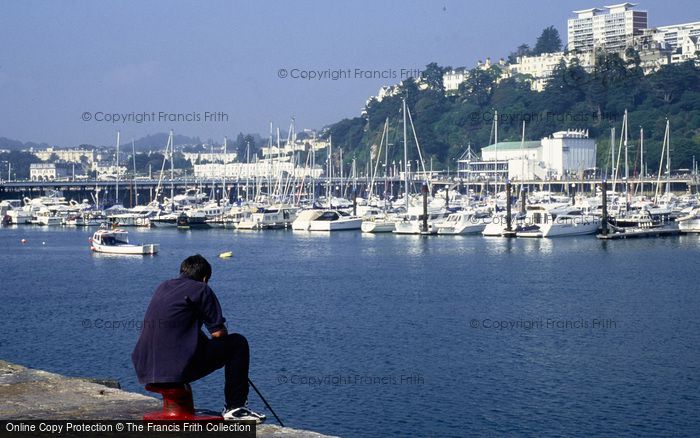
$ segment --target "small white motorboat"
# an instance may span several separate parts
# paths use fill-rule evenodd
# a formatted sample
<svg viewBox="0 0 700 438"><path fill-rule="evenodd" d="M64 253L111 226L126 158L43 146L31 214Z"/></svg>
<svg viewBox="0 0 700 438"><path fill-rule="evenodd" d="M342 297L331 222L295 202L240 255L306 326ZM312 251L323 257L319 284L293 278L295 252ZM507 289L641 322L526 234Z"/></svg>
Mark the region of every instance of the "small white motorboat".
<svg viewBox="0 0 700 438"><path fill-rule="evenodd" d="M159 248L159 244L130 244L128 238L128 231L121 229L106 230L102 229L94 233L90 240L91 244L91 250L95 252L114 254L135 255L143 255L156 254Z"/></svg>
<svg viewBox="0 0 700 438"><path fill-rule="evenodd" d="M700 233L700 207L690 212L688 215L687 215L677 219L676 221L681 232L686 233Z"/></svg>
<svg viewBox="0 0 700 438"><path fill-rule="evenodd" d="M361 228L362 219L348 214L340 210L303 210L292 223L292 229L296 231L300 230L305 231L329 231L356 230Z"/></svg>

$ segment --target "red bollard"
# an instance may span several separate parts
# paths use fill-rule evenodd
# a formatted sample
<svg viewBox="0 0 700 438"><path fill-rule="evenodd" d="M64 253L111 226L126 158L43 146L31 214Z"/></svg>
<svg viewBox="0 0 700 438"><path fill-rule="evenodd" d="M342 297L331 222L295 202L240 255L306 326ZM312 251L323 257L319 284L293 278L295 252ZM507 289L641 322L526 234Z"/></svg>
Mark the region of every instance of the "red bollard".
<svg viewBox="0 0 700 438"><path fill-rule="evenodd" d="M174 383L170 384L149 384L144 388L149 391L161 394L163 398L163 407L162 411L155 411L144 414L143 420L147 421L160 420L219 420L223 417L212 415L197 415L194 408L192 390L189 384L183 384Z"/></svg>

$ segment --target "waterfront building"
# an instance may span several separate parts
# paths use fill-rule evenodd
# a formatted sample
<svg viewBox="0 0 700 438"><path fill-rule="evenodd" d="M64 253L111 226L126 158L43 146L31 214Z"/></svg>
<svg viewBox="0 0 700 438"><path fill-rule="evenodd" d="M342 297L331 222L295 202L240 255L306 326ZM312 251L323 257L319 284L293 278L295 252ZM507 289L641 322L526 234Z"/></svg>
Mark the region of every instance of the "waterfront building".
<svg viewBox="0 0 700 438"><path fill-rule="evenodd" d="M556 132L538 141L504 141L481 148L481 160L472 155L460 158L459 163L459 176L468 180L483 179L540 180L560 179L565 176L580 175L595 168L596 162L596 145L595 140L588 138L588 131L578 130Z"/></svg>
<svg viewBox="0 0 700 438"><path fill-rule="evenodd" d="M96 174L97 179L116 179L118 175L120 178L125 176L127 172L127 166L118 166L113 163L109 162L94 162L92 168L92 169Z"/></svg>
<svg viewBox="0 0 700 438"><path fill-rule="evenodd" d="M64 178L68 176L68 170L65 165L56 163L32 163L30 166L30 181L52 181Z"/></svg>
<svg viewBox="0 0 700 438"><path fill-rule="evenodd" d="M225 164L198 164L194 165L194 176L197 178L209 178L213 179L222 178L240 179L253 178L278 178L282 176L294 177L298 178L305 177L319 178L324 173L320 167L312 168L296 166L290 161L274 160L260 160L254 163L238 163L240 162Z"/></svg>
<svg viewBox="0 0 700 438"><path fill-rule="evenodd" d="M183 152L184 158L192 163L200 163L204 162L211 163L228 163L235 162L237 157L237 152L229 152L225 153L221 152Z"/></svg>

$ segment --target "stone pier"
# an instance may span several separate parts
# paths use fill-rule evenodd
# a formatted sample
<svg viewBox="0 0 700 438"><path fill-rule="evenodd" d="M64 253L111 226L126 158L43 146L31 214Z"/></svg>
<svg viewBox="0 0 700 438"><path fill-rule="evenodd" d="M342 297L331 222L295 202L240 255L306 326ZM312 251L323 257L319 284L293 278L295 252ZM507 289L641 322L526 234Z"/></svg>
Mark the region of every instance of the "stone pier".
<svg viewBox="0 0 700 438"><path fill-rule="evenodd" d="M49 372L28 368L0 360L0 420L65 420L69 419L92 420L139 420L145 412L159 410L163 407L159 399L118 389L116 382L102 381L108 385L98 383L93 379L72 378ZM280 427L269 423L257 426L257 436L268 438L327 438L328 436L314 432Z"/></svg>

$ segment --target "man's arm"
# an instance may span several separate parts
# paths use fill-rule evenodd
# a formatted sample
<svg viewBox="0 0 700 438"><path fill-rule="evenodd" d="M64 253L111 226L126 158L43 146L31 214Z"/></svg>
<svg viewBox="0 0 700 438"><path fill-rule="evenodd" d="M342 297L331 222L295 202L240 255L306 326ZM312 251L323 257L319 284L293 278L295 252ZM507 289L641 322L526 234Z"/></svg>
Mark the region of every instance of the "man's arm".
<svg viewBox="0 0 700 438"><path fill-rule="evenodd" d="M226 320L223 316L220 304L214 292L207 285L202 295L201 302L201 310L204 317L204 322L212 338L218 338L226 336L228 332L225 325Z"/></svg>
<svg viewBox="0 0 700 438"><path fill-rule="evenodd" d="M224 329L221 329L212 333L211 332L211 337L214 338L219 338L224 337L228 335L227 329L226 328L222 328Z"/></svg>

